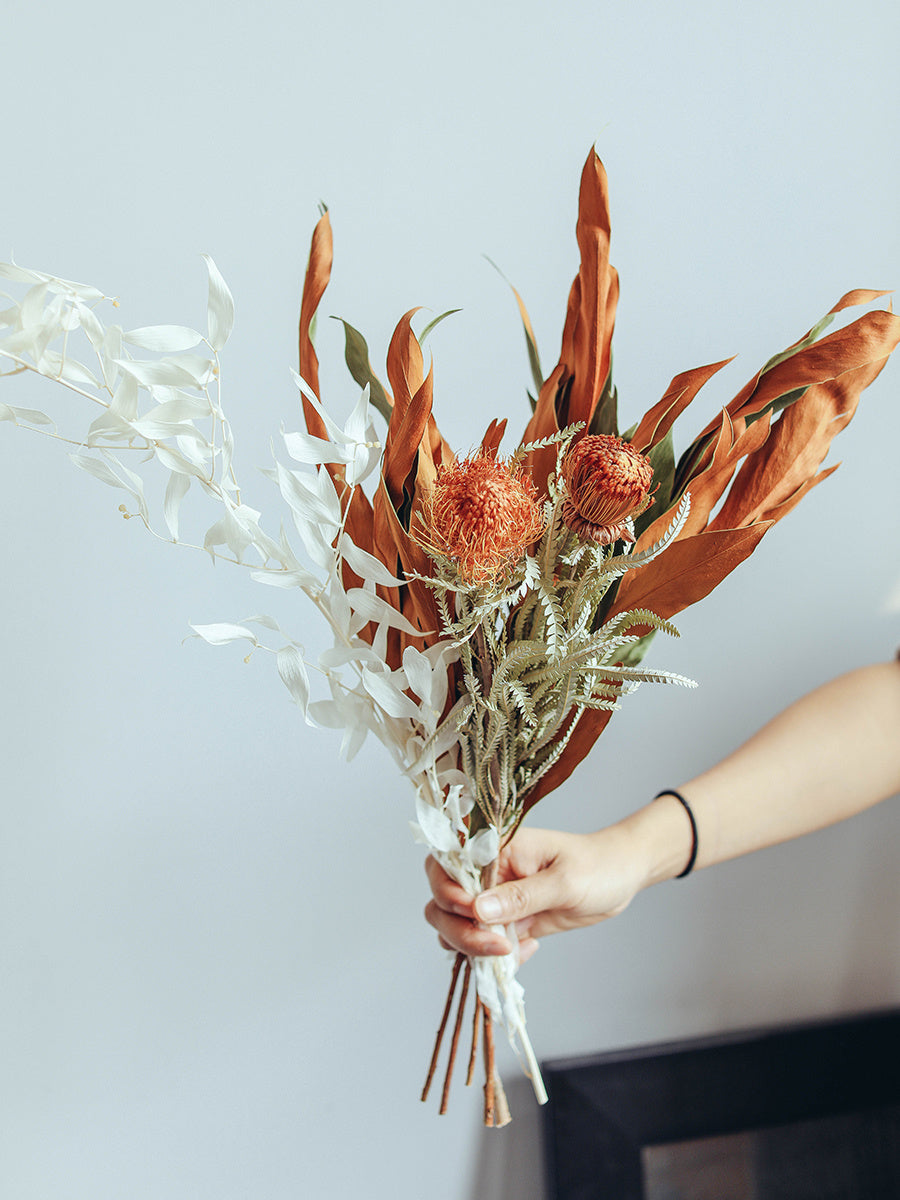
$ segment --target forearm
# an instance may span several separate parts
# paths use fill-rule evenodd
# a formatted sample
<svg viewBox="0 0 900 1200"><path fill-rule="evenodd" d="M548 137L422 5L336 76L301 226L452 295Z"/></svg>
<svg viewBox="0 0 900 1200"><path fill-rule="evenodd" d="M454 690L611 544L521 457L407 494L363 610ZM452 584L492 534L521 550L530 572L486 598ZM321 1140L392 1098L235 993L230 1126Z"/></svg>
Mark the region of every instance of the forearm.
<svg viewBox="0 0 900 1200"><path fill-rule="evenodd" d="M697 867L709 865L805 834L850 816L900 791L900 664L894 662L858 669L813 691L785 710L730 756L696 778L678 786L694 812L698 828ZM677 800L669 797L651 803L623 824L644 847L647 884L675 876L685 866L691 851L691 825Z"/></svg>
<svg viewBox="0 0 900 1200"><path fill-rule="evenodd" d="M857 670L807 695L784 712L720 764L677 788L690 805L698 827L696 866L705 866L804 834L851 815L900 790L900 664L892 663ZM641 888L679 875L690 860L693 841L690 821L680 801L666 794L611 827L592 834L578 835L522 827L503 850L499 883L473 899L431 859L427 865L434 898L425 911L445 945L471 955L502 954L511 949L506 939L482 926L516 922L525 958L534 951L536 938L603 920L622 911Z"/></svg>

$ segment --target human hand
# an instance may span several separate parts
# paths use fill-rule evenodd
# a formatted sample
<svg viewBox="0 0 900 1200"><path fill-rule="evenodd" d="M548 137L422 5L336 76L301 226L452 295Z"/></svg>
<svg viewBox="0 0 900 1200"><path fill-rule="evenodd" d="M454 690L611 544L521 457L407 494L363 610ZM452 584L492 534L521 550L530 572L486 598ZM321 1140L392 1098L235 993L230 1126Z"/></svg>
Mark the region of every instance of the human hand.
<svg viewBox="0 0 900 1200"><path fill-rule="evenodd" d="M496 884L476 897L470 895L429 856L425 864L433 895L425 910L426 919L437 930L442 946L474 956L507 954L512 948L507 938L482 926L515 923L522 962L534 953L542 936L599 922L622 911L647 880L640 844L624 823L593 834L581 835L521 827L500 854Z"/></svg>

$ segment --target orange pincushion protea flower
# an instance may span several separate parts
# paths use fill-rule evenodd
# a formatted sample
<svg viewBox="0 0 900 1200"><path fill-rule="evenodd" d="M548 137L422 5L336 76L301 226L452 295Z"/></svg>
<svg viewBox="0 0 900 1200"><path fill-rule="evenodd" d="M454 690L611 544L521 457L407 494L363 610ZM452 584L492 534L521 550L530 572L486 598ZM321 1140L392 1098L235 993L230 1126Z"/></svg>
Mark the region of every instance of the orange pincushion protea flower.
<svg viewBox="0 0 900 1200"><path fill-rule="evenodd" d="M527 469L516 458L508 461L480 454L440 468L423 508L421 520L425 535L422 543L429 552L453 560L464 583L479 585L490 583L510 569L522 556L526 547L541 535L544 525L543 509Z"/></svg>
<svg viewBox="0 0 900 1200"><path fill-rule="evenodd" d="M651 502L650 489L653 477L653 469L648 459L619 437L608 435L585 435L565 455L561 469L568 493L563 508L563 521L583 538L605 546L618 539L633 542L634 537L627 521L646 510Z"/></svg>

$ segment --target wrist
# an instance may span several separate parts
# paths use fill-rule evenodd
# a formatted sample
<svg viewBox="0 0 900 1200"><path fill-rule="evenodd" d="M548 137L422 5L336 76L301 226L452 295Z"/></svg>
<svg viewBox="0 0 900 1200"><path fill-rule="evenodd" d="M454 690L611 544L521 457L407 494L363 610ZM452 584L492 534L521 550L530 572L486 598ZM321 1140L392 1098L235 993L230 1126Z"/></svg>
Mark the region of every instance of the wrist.
<svg viewBox="0 0 900 1200"><path fill-rule="evenodd" d="M622 821L635 845L635 856L640 865L641 888L679 877L691 861L695 846L695 836L691 821L684 806L675 796L664 793Z"/></svg>

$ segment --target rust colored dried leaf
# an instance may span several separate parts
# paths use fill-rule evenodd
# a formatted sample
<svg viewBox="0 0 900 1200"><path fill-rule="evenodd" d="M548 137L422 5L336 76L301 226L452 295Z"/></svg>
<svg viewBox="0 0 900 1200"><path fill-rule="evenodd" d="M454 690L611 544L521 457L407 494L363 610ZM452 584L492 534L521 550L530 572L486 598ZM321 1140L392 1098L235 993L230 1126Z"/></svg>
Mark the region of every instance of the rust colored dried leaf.
<svg viewBox="0 0 900 1200"><path fill-rule="evenodd" d="M784 504L815 474L826 455L833 439L847 424L855 413L862 392L879 374L887 359L882 359L847 372L809 389L800 400L785 411L773 426L769 439L759 452L748 459L738 474L723 506L712 525L715 529L734 528L769 518L770 512Z"/></svg>
<svg viewBox="0 0 900 1200"><path fill-rule="evenodd" d="M610 232L609 193L606 172L596 152L592 151L583 168L579 197L579 210L576 233L581 259L578 275L573 290L560 359L569 366L573 381L567 402L567 411L556 414L562 426L575 421L589 421L610 368L611 343L618 292L618 277L609 262Z"/></svg>
<svg viewBox="0 0 900 1200"><path fill-rule="evenodd" d="M379 557L400 576L414 574L429 575L432 565L426 554L404 529L398 517L383 479L376 490L374 502L374 528ZM415 579L410 579L402 589L392 589L391 603L414 625L425 633L439 629L439 617L431 588Z"/></svg>
<svg viewBox="0 0 900 1200"><path fill-rule="evenodd" d="M631 572L622 579L610 615L638 608L648 608L662 618L669 618L708 595L728 574L747 558L774 522L766 520L746 528L706 531L675 541L663 554L639 570ZM650 631L637 628L632 632L639 633Z"/></svg>
<svg viewBox="0 0 900 1200"><path fill-rule="evenodd" d="M523 437L523 442L536 441L553 433L566 424L581 421L588 425L610 370L611 343L618 297L618 275L609 263L610 224L607 176L598 155L592 150L582 170L576 237L580 252L580 266L570 291L559 362L541 389L535 411ZM538 488L545 489L547 477L555 465L555 452L537 451L526 459Z"/></svg>
<svg viewBox="0 0 900 1200"><path fill-rule="evenodd" d="M900 341L900 318L883 310L865 314L849 325L826 336L762 373L749 382L727 407L732 418L752 416L781 397L800 388L812 386L834 378L848 371L885 359ZM705 435L714 426L714 422L703 431Z"/></svg>
<svg viewBox="0 0 900 1200"><path fill-rule="evenodd" d="M492 419L481 441L480 450L481 454L488 457L496 458L507 426L507 418L502 420Z"/></svg>
<svg viewBox="0 0 900 1200"><path fill-rule="evenodd" d="M525 430L522 440L523 444L543 439L559 432L556 416L556 398L563 387L564 371L563 364L558 364L545 381L540 393L535 411ZM555 468L557 457L556 446L551 446L528 453L524 460L538 489L546 491L546 480Z"/></svg>
<svg viewBox="0 0 900 1200"><path fill-rule="evenodd" d="M686 537L706 529L710 514L727 490L742 459L756 455L769 436L771 415L766 414L748 427L743 420L732 422L726 410L722 410L719 434L708 462L691 480L686 490L690 493L691 505L689 515L680 537ZM674 504L660 522L657 538L661 536L675 514ZM651 539L644 544L653 544ZM722 528L732 528L727 524Z"/></svg>
<svg viewBox="0 0 900 1200"><path fill-rule="evenodd" d="M330 278L333 255L332 231L327 211L320 219L314 229L302 294L299 327L299 373L319 397L318 359L310 337L310 327ZM313 435L327 440L328 436L323 421L303 396L302 401L304 416L308 430Z"/></svg>
<svg viewBox="0 0 900 1200"><path fill-rule="evenodd" d="M558 760L539 781L533 791L529 792L523 804L523 816L542 798L561 785L588 754L602 733L613 714L611 710L587 710L582 716L563 753Z"/></svg>
<svg viewBox="0 0 900 1200"><path fill-rule="evenodd" d="M422 352L418 340L411 327L411 319L420 310L416 307L408 311L397 324L389 346L387 358L387 372L393 390L395 411L399 408L401 418L412 398L419 389L424 379L424 365Z"/></svg>
<svg viewBox="0 0 900 1200"><path fill-rule="evenodd" d="M382 475L395 508L399 511L404 501L404 491L412 498L413 490L410 479L419 455L423 450L430 458L430 447L422 445L432 409L433 393L433 376L431 371L408 402L402 406L399 402L395 402L385 448Z"/></svg>
<svg viewBox="0 0 900 1200"><path fill-rule="evenodd" d="M678 375L671 382L663 398L644 415L630 440L635 448L643 454L663 440L680 414L685 410L708 380L721 369L734 359L729 358L719 362L689 370Z"/></svg>
<svg viewBox="0 0 900 1200"><path fill-rule="evenodd" d="M402 504L402 490L409 478L415 458L418 453L425 483L433 478L436 465L454 460L453 451L440 433L432 413L433 391L433 374L431 369L424 376L424 363L420 345L412 329L411 321L418 309L411 309L401 320L394 331L388 353L388 376L394 392L394 403L386 442L383 473L390 482L390 493L398 507Z"/></svg>

